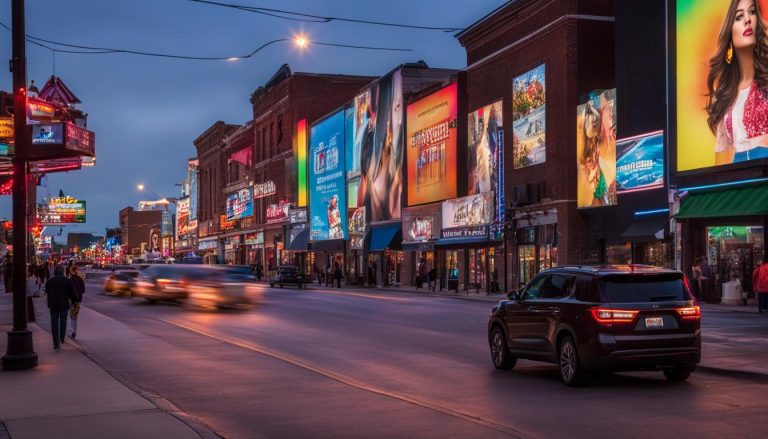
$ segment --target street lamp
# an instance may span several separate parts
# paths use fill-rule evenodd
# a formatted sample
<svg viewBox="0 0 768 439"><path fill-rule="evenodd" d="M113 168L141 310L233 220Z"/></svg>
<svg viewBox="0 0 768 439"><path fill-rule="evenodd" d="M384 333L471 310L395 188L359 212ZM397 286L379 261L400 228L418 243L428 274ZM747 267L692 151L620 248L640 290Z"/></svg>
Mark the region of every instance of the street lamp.
<svg viewBox="0 0 768 439"><path fill-rule="evenodd" d="M137 186L137 190L140 191L144 191L145 187L144 184L139 183Z"/></svg>

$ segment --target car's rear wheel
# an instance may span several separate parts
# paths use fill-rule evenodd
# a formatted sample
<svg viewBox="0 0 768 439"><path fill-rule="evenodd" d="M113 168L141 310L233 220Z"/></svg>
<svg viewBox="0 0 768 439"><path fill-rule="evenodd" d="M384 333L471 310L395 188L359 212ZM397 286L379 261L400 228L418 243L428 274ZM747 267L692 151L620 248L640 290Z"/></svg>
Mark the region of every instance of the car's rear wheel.
<svg viewBox="0 0 768 439"><path fill-rule="evenodd" d="M561 379L568 386L580 386L585 380L586 374L580 362L576 344L571 336L566 336L561 342L559 346L559 364Z"/></svg>
<svg viewBox="0 0 768 439"><path fill-rule="evenodd" d="M514 367L516 363L516 357L512 356L509 352L505 336L502 330L497 326L492 329L490 344L491 353L493 364L496 369L509 369Z"/></svg>
<svg viewBox="0 0 768 439"><path fill-rule="evenodd" d="M674 382L681 382L687 380L690 376L694 369L689 367L674 367L672 368L664 369L663 372L667 380Z"/></svg>

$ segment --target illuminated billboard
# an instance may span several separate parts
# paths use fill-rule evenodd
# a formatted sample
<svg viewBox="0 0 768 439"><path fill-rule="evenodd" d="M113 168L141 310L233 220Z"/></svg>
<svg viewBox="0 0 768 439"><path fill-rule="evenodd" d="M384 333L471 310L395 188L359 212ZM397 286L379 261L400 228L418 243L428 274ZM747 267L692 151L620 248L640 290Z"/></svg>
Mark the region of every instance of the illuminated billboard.
<svg viewBox="0 0 768 439"><path fill-rule="evenodd" d="M297 206L304 207L307 205L307 132L307 123L306 119L302 119L297 123L296 132L294 139L294 154L297 170Z"/></svg>
<svg viewBox="0 0 768 439"><path fill-rule="evenodd" d="M655 188L664 187L664 136L663 131L655 132L618 140L616 142L616 189L618 194L638 191Z"/></svg>
<svg viewBox="0 0 768 439"><path fill-rule="evenodd" d="M489 226L493 220L495 211L494 206L494 192L485 192L480 194L444 201L442 204L442 225L441 238L476 238L489 236Z"/></svg>
<svg viewBox="0 0 768 439"><path fill-rule="evenodd" d="M544 163L546 159L546 100L545 65L543 64L513 79L512 116L514 169Z"/></svg>
<svg viewBox="0 0 768 439"><path fill-rule="evenodd" d="M403 221L403 226L402 233L404 243L419 243L439 239L441 230L441 204L433 204L431 205L412 207L404 209L402 217Z"/></svg>
<svg viewBox="0 0 768 439"><path fill-rule="evenodd" d="M398 70L383 77L369 88L367 118L362 133L356 133L356 142L359 137L361 163L360 170L360 187L357 206L364 206L372 222L384 222L400 219L402 184L402 168L404 151L402 73Z"/></svg>
<svg viewBox="0 0 768 439"><path fill-rule="evenodd" d="M684 171L758 159L768 157L768 94L764 77L760 70L767 60L760 56L766 52L757 47L758 25L755 19L744 20L744 16L757 18L756 3L761 6L760 16L765 17L768 12L768 2L741 2L729 0L676 0L676 39L677 171ZM742 82L752 78L750 85L743 87Z"/></svg>
<svg viewBox="0 0 768 439"><path fill-rule="evenodd" d="M613 205L617 204L616 184L616 90L612 89L592 94L587 102L577 107L577 207L583 208Z"/></svg>
<svg viewBox="0 0 768 439"><path fill-rule="evenodd" d="M497 193L500 173L503 172L502 154L503 150L503 123L502 100L489 105L484 106L469 114L468 119L468 193L472 195L492 191Z"/></svg>
<svg viewBox="0 0 768 439"><path fill-rule="evenodd" d="M457 84L453 83L407 106L407 168L408 182L407 199L409 205L417 205L456 197L457 174L456 169L457 137Z"/></svg>
<svg viewBox="0 0 768 439"><path fill-rule="evenodd" d="M197 219L198 193L199 189L198 182L198 173L199 161L196 159L190 159L188 162L188 183L189 187L188 191L189 199L189 229L197 229Z"/></svg>
<svg viewBox="0 0 768 439"><path fill-rule="evenodd" d="M64 140L64 124L60 123L52 123L50 124L44 124L32 125L32 145L46 145L63 144Z"/></svg>
<svg viewBox="0 0 768 439"><path fill-rule="evenodd" d="M182 198L177 201L176 208L177 237L182 237L188 235L189 231L189 214L190 198Z"/></svg>
<svg viewBox="0 0 768 439"><path fill-rule="evenodd" d="M41 205L38 214L39 221L41 225L61 225L86 222L86 202L82 200L78 200L70 196L58 197L51 198L48 204Z"/></svg>
<svg viewBox="0 0 768 439"><path fill-rule="evenodd" d="M241 189L227 196L226 201L226 221L230 221L253 216L254 212L253 199L253 189L249 187L247 188Z"/></svg>
<svg viewBox="0 0 768 439"><path fill-rule="evenodd" d="M341 239L347 239L347 224L345 154L345 120L344 111L341 110L314 125L310 129L309 175L310 239L314 241Z"/></svg>

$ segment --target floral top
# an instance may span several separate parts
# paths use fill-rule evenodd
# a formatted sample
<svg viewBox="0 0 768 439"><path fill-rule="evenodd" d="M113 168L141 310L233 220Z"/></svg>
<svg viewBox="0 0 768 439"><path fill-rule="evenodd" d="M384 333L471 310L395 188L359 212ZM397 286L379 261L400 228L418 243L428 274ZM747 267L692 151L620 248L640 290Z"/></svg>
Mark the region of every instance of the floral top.
<svg viewBox="0 0 768 439"><path fill-rule="evenodd" d="M768 134L768 91L759 89L756 82L753 82L750 88L749 94L744 106L743 123L747 133L747 137L750 138L766 134ZM729 143L733 144L733 113L732 109L724 116L724 121Z"/></svg>

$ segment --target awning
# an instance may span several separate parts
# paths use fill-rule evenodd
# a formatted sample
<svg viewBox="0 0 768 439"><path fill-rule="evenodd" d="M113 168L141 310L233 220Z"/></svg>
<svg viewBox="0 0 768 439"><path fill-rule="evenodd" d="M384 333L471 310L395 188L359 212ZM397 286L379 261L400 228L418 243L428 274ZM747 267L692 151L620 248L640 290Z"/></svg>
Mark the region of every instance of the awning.
<svg viewBox="0 0 768 439"><path fill-rule="evenodd" d="M682 201L679 213L674 217L678 219L703 218L762 215L768 214L768 184L750 187L734 188L724 188L716 190L689 193Z"/></svg>
<svg viewBox="0 0 768 439"><path fill-rule="evenodd" d="M369 250L371 252L384 251L389 249L394 250L399 250L402 248L401 244L402 238L401 227L401 223L389 223L391 224L375 225L371 226L371 234Z"/></svg>
<svg viewBox="0 0 768 439"><path fill-rule="evenodd" d="M636 217L633 223L622 233L621 237L628 241L637 242L650 242L664 239L664 231L669 220L666 215L652 215L648 216Z"/></svg>
<svg viewBox="0 0 768 439"><path fill-rule="evenodd" d="M298 233L295 238L290 241L285 250L292 251L306 252L308 250L309 228L305 228Z"/></svg>

